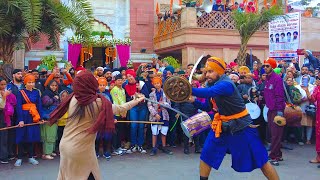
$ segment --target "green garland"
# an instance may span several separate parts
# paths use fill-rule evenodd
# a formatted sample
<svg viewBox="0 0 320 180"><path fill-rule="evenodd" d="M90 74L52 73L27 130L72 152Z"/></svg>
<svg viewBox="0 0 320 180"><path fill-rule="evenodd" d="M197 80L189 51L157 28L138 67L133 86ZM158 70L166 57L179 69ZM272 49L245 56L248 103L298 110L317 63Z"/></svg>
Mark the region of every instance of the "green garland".
<svg viewBox="0 0 320 180"><path fill-rule="evenodd" d="M126 39L108 38L104 37L102 38L94 36L89 37L91 38L86 38L86 39L80 36L74 36L68 39L69 44L70 43L73 44L81 44L85 47L107 47L119 45L131 45L132 43L131 39L127 38Z"/></svg>
<svg viewBox="0 0 320 180"><path fill-rule="evenodd" d="M162 60L165 61L170 65L174 67L175 69L180 68L181 65L180 64L178 60L171 56L167 56L169 57L166 57Z"/></svg>

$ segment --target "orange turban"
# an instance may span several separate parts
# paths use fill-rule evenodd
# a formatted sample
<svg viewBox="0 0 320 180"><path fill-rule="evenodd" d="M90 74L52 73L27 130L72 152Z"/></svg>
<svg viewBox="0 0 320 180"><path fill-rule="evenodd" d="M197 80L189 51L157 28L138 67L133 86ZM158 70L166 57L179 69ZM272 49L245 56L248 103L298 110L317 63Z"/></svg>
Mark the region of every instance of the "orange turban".
<svg viewBox="0 0 320 180"><path fill-rule="evenodd" d="M98 81L99 86L100 84L107 85L107 81L106 78L102 77L100 77L99 76Z"/></svg>
<svg viewBox="0 0 320 180"><path fill-rule="evenodd" d="M35 76L31 74L26 74L24 77L24 84L27 84L29 82L35 82Z"/></svg>
<svg viewBox="0 0 320 180"><path fill-rule="evenodd" d="M250 69L246 66L243 66L239 67L239 72L241 75L243 71L245 74L250 73Z"/></svg>
<svg viewBox="0 0 320 180"><path fill-rule="evenodd" d="M208 71L208 70L212 70L216 72L220 75L223 75L225 72L226 67L226 63L221 59L217 57L210 57L207 61L205 66L205 70Z"/></svg>
<svg viewBox="0 0 320 180"><path fill-rule="evenodd" d="M162 78L160 77L153 77L152 82L152 84L158 83L162 84Z"/></svg>
<svg viewBox="0 0 320 180"><path fill-rule="evenodd" d="M271 58L269 58L263 62L265 63L263 64L270 64L270 65L274 70L277 66L277 63L275 59Z"/></svg>

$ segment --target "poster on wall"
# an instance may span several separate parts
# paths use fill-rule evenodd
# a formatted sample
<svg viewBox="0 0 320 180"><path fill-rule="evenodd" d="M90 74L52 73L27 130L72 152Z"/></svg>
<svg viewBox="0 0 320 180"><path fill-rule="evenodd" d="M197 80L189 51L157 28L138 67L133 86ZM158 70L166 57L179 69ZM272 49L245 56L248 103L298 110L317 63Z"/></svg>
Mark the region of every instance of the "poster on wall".
<svg viewBox="0 0 320 180"><path fill-rule="evenodd" d="M298 57L297 52L297 48L298 50L300 46L301 28L301 16L299 12L294 12L296 13L289 13L283 16L280 16L274 20L269 23L269 57L277 58L282 59L287 59L291 58Z"/></svg>

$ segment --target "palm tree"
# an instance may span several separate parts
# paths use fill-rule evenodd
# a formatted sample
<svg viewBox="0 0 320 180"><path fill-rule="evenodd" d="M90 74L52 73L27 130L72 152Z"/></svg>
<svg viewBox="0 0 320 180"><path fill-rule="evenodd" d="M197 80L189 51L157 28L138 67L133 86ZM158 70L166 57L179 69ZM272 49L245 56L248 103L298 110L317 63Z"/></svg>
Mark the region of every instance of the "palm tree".
<svg viewBox="0 0 320 180"><path fill-rule="evenodd" d="M274 19L278 16L283 14L283 11L280 6L276 5L275 5L266 10L256 13L246 13L240 12L236 10L232 13L233 21L234 19L236 29L239 31L240 36L241 40L241 44L239 52L237 56L238 64L242 66L242 65L246 65L247 47L247 45L249 41L253 34L257 31L263 26Z"/></svg>
<svg viewBox="0 0 320 180"><path fill-rule="evenodd" d="M58 40L60 35L68 28L74 30L75 34L80 36L87 37L91 34L91 25L93 21L93 11L90 3L86 0L68 0L64 3L60 2L60 0L0 0L0 60L3 60L4 64L12 64L14 51L18 49L28 40L35 42L39 40L41 34L47 35L52 49L58 49L59 42Z"/></svg>

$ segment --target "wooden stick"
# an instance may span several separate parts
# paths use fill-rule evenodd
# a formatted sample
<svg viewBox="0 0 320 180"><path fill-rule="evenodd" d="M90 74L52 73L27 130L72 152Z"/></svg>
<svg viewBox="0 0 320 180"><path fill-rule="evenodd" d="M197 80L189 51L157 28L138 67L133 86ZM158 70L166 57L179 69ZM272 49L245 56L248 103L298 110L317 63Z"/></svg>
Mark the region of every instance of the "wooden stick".
<svg viewBox="0 0 320 180"><path fill-rule="evenodd" d="M117 123L136 123L151 124L157 124L161 125L165 123L161 122L157 122L145 121L117 121Z"/></svg>
<svg viewBox="0 0 320 180"><path fill-rule="evenodd" d="M39 122L35 123L25 124L24 125L22 128L27 126L31 126L43 124L49 121L45 121L43 122ZM12 129L16 128L20 128L19 125L15 125L17 126L13 126L2 128L0 128L0 131Z"/></svg>

